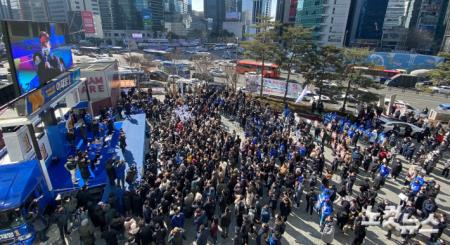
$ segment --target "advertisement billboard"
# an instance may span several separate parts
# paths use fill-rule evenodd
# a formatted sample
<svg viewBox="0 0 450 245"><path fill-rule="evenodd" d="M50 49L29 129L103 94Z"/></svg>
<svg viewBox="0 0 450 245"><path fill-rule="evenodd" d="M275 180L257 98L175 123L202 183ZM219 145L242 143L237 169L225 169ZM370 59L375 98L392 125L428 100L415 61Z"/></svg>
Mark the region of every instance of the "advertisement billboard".
<svg viewBox="0 0 450 245"><path fill-rule="evenodd" d="M34 89L42 87L54 78L70 69L73 63L72 54L70 47L66 45L65 40L67 32L67 25L58 23L42 23L23 21L8 21L3 25L7 30L5 39L13 78L16 83L21 94L28 93Z"/></svg>
<svg viewBox="0 0 450 245"><path fill-rule="evenodd" d="M151 28L153 24L152 17L153 19L151 9L142 9L142 17L144 28L146 30Z"/></svg>
<svg viewBox="0 0 450 245"><path fill-rule="evenodd" d="M28 115L35 112L41 108L45 104L49 102L58 95L60 94L67 88L79 81L80 77L80 73L79 69L76 70L72 69L71 72L65 73L57 78L53 79L52 82L39 89L36 90L30 93L26 96L26 111Z"/></svg>
<svg viewBox="0 0 450 245"><path fill-rule="evenodd" d="M81 15L83 27L83 31L88 34L94 34L96 33L94 20L93 13L90 11L81 11Z"/></svg>
<svg viewBox="0 0 450 245"><path fill-rule="evenodd" d="M141 33L132 33L132 38L137 39L142 39L143 38L143 34Z"/></svg>
<svg viewBox="0 0 450 245"><path fill-rule="evenodd" d="M240 12L226 12L225 16L225 20L228 21L239 21L240 19Z"/></svg>

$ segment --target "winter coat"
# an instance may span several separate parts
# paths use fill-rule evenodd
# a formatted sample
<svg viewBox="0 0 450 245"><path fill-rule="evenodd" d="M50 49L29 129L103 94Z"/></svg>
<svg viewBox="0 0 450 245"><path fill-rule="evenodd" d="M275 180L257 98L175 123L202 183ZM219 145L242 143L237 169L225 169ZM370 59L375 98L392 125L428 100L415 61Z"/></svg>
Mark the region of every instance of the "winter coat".
<svg viewBox="0 0 450 245"><path fill-rule="evenodd" d="M321 234L321 238L323 242L327 244L331 244L333 242L334 238L335 228L334 221L330 221L329 223L328 221L324 223L324 227Z"/></svg>
<svg viewBox="0 0 450 245"><path fill-rule="evenodd" d="M86 245L93 245L95 244L95 240L94 229L90 223L84 220L78 231L80 236L80 240Z"/></svg>

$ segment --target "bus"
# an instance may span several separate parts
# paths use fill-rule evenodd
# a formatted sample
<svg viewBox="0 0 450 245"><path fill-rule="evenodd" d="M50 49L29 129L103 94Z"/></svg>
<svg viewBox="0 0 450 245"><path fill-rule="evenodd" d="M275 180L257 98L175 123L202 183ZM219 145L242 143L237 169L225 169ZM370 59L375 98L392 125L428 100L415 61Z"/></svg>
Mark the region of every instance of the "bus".
<svg viewBox="0 0 450 245"><path fill-rule="evenodd" d="M383 83L396 75L406 73L406 71L400 70L392 70L380 69L365 67L360 66L356 66L352 68L360 71L362 75L369 77L375 81L381 83Z"/></svg>
<svg viewBox="0 0 450 245"><path fill-rule="evenodd" d="M240 74L244 74L248 72L256 72L261 71L262 65L263 64L259 61L251 60L241 60L237 62L236 68L236 72ZM266 62L264 65L263 77L270 78L280 78L280 75L279 66L273 63Z"/></svg>

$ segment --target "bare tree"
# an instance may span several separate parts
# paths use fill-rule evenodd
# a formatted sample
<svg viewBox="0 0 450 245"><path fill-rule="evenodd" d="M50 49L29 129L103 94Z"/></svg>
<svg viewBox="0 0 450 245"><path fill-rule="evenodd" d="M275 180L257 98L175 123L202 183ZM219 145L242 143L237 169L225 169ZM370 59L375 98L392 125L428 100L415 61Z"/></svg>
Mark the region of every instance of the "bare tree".
<svg viewBox="0 0 450 245"><path fill-rule="evenodd" d="M238 74L237 74L235 65L231 64L227 64L224 68L225 68L224 70L226 74L227 87L229 83L230 85L231 83L232 89L235 93L237 89L237 86Z"/></svg>
<svg viewBox="0 0 450 245"><path fill-rule="evenodd" d="M199 56L193 57L192 61L194 66L195 71L203 76L204 75L208 74L210 68L212 67L213 63L212 57L209 55L202 55L204 56Z"/></svg>
<svg viewBox="0 0 450 245"><path fill-rule="evenodd" d="M128 62L130 66L140 67L144 62L144 60L143 56L130 54L126 54L128 55L124 55L125 60Z"/></svg>

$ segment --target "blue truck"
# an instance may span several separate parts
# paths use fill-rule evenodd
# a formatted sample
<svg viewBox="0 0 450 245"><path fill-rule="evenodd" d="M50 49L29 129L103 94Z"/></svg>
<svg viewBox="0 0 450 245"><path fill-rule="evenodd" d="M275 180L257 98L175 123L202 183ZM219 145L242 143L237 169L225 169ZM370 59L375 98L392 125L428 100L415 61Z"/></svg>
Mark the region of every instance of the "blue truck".
<svg viewBox="0 0 450 245"><path fill-rule="evenodd" d="M36 234L32 225L38 214L42 214L51 207L55 205L54 193L49 190L45 180L38 160L32 160L24 162L0 165L0 244L32 244Z"/></svg>

